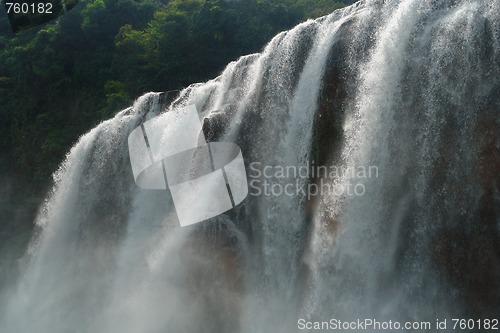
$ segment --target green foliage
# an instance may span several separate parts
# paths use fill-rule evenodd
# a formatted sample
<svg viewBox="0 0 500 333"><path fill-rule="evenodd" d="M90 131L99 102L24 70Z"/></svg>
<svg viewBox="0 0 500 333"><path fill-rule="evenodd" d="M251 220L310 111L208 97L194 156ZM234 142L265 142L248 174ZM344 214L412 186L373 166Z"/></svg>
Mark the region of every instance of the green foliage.
<svg viewBox="0 0 500 333"><path fill-rule="evenodd" d="M130 103L131 98L127 92L126 86L123 82L119 81L110 80L105 83L104 88L107 101L106 108L102 110L102 118L107 118L111 116L117 110L123 109L125 107Z"/></svg>

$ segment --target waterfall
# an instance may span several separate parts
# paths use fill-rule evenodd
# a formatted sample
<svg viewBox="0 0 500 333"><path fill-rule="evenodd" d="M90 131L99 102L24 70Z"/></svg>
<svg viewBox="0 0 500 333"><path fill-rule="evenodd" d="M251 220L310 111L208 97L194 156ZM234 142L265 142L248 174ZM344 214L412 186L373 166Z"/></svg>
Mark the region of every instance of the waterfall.
<svg viewBox="0 0 500 333"><path fill-rule="evenodd" d="M29 250L19 265L18 280L0 288L0 333L134 332L299 332L298 322L324 322L334 318L344 321L372 318L382 322L432 322L431 332L437 332L436 320L456 318L494 319L500 311L500 11L496 0L365 0L277 35L261 53L245 56L229 64L219 77L174 93L147 93L130 106L81 137L54 175L54 187L40 209ZM181 229L169 191L140 189L134 182L126 140L133 129L160 114L195 104L208 141L232 142L242 148L251 192L244 202L228 212L201 223Z"/></svg>

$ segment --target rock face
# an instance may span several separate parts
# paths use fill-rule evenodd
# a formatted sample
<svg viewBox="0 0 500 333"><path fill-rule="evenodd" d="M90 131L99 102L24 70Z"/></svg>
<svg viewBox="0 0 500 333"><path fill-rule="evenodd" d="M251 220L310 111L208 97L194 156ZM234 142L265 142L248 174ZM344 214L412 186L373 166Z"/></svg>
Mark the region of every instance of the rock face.
<svg viewBox="0 0 500 333"><path fill-rule="evenodd" d="M360 2L316 21L309 21L275 37L261 53L239 58L214 80L173 93L144 95L130 108L86 134L72 150L56 176L57 184L37 220L42 231L32 244L29 263L22 273L17 288L2 297L6 317L0 317L0 331L17 332L36 332L118 332L296 332L298 318L321 322L333 315L343 321L372 317L380 321L434 321L438 318L492 318L500 312L500 114L500 14L495 0L449 1L416 0ZM215 218L181 230L170 196L167 191L142 191L135 186L128 163L127 136L137 126L160 113L195 103L208 141L228 141L240 145L246 164L251 193L240 206ZM291 172L285 176L272 171L278 166Z"/></svg>

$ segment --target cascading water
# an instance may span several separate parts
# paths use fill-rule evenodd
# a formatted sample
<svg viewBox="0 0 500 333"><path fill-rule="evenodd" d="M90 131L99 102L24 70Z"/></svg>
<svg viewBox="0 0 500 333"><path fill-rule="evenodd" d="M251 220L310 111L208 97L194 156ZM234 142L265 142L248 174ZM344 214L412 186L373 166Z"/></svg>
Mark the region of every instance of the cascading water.
<svg viewBox="0 0 500 333"><path fill-rule="evenodd" d="M229 65L219 78L184 89L172 103L165 103L164 94L149 93L137 100L135 104L81 137L55 175L55 187L37 217L37 232L20 267L18 281L3 287L0 304L0 333L42 332L297 332L299 319L314 321L372 319L403 322L430 321L434 332L436 318L493 318L500 313L500 183L500 8L495 0L428 0L374 1L359 3L277 35L261 54L248 55ZM165 111L195 103L208 140L234 142L241 147L252 187L246 200L232 211L192 227L180 228L169 191L142 190L134 184L126 140L133 128ZM293 184L292 195L263 192L262 183L267 180L275 184L274 190ZM279 167L307 170L306 176L276 174ZM337 170L334 176L319 172L321 166ZM311 190L334 189L317 194Z"/></svg>

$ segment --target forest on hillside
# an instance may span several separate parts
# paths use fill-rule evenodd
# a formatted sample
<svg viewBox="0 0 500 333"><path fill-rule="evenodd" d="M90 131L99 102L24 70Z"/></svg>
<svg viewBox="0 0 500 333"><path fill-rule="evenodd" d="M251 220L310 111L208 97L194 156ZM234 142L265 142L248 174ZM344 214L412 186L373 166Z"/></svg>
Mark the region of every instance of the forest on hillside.
<svg viewBox="0 0 500 333"><path fill-rule="evenodd" d="M15 34L11 32L7 15L0 14L0 188L0 252L7 248L12 252L6 256L20 256L27 242L36 210L51 184L51 176L77 138L103 120L107 119L145 92L176 90L217 76L227 63L243 55L259 51L274 35L307 19L322 16L355 1L305 0L104 0L87 0L79 3L70 11L56 20Z"/></svg>

